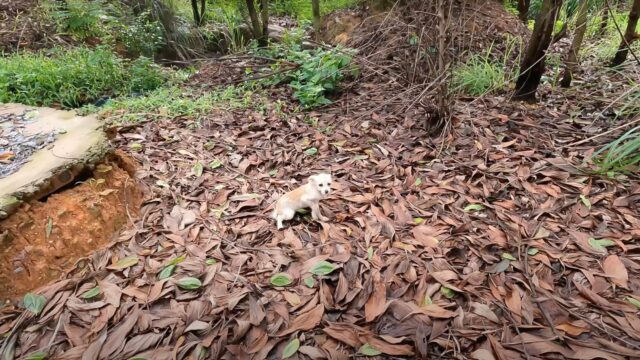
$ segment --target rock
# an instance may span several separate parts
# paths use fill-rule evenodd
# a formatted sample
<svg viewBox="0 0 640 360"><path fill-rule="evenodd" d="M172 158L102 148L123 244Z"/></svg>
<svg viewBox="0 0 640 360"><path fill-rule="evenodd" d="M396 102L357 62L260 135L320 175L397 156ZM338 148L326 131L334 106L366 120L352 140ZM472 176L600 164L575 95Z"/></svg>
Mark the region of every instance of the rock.
<svg viewBox="0 0 640 360"><path fill-rule="evenodd" d="M21 153L15 154L20 166L0 180L0 219L4 219L16 210L23 201L38 199L48 195L72 181L88 166L96 163L103 159L109 149L106 137L102 129L102 125L96 116L78 116L74 111L65 111L48 108L36 108L18 104L0 104L0 119L12 116L22 119L19 121L4 121L2 129L4 137L35 134L44 134L44 137L25 139L23 141L33 146L32 150L20 148ZM8 147L5 152L13 151L10 140Z"/></svg>

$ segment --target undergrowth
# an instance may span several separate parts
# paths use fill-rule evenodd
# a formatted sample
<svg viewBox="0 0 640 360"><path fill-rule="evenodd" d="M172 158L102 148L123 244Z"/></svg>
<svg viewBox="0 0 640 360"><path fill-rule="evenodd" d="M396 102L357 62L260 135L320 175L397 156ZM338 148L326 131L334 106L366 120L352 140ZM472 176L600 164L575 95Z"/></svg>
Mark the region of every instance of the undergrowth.
<svg viewBox="0 0 640 360"><path fill-rule="evenodd" d="M504 68L502 64L491 59L489 55L482 56L478 55L472 55L467 62L461 65L453 71L452 90L455 94L461 92L471 96L479 96L494 91L500 90L506 85L506 77Z"/></svg>
<svg viewBox="0 0 640 360"><path fill-rule="evenodd" d="M274 0L271 4L272 11L274 14L279 16L286 15L292 16L302 20L310 20L313 18L311 0ZM321 14L324 15L332 12L338 10L353 7L360 2L357 0L322 0L320 3Z"/></svg>
<svg viewBox="0 0 640 360"><path fill-rule="evenodd" d="M0 102L15 102L30 105L42 105L46 106L57 105L67 108L74 108L94 101L104 96L115 96L152 90L158 87L170 79L171 75L145 57L130 61L122 59L106 48L91 49L81 47L69 50L59 48L35 53L24 53L14 54L8 57L0 58Z"/></svg>
<svg viewBox="0 0 640 360"><path fill-rule="evenodd" d="M287 84L293 91L293 96L306 108L311 108L332 103L326 96L338 90L339 83L349 76L357 76L358 68L352 64L352 53L349 49L335 48L325 48L303 49L302 42L304 32L300 29L285 33L281 43L275 43L265 49L254 49L260 55L280 60L273 65L271 69L273 75L266 78L263 82L268 85Z"/></svg>
<svg viewBox="0 0 640 360"><path fill-rule="evenodd" d="M83 40L92 37L99 37L107 33L102 25L103 19L107 18L107 13L105 10L107 3L103 0L88 1L86 0L67 0L63 1L50 1L43 3L45 7L61 33L70 35L78 39Z"/></svg>
<svg viewBox="0 0 640 360"><path fill-rule="evenodd" d="M270 14L278 16L289 16L301 20L312 20L312 9L311 0L272 0L270 3ZM234 11L241 12L246 12L245 0L210 0L209 5L210 11L216 11L213 9L220 9L226 12ZM356 6L360 0L320 0L320 6L321 14L324 15L339 10Z"/></svg>
<svg viewBox="0 0 640 360"><path fill-rule="evenodd" d="M508 37L505 42L506 46L504 51L499 59L494 55L493 46L488 49L484 55L473 54L464 62L455 66L452 72L452 80L451 89L452 93L463 93L472 96L479 96L494 92L498 92L504 90L518 72L517 67L519 63L519 55L512 59L512 54L521 54L522 46L522 40L517 37Z"/></svg>
<svg viewBox="0 0 640 360"><path fill-rule="evenodd" d="M103 45L125 50L130 57L144 56L153 57L160 52L173 57L186 58L200 51L203 46L202 34L190 21L190 6L185 0L141 0L133 2L114 0L43 0L42 7L48 17L56 23L59 32L81 41L98 42Z"/></svg>
<svg viewBox="0 0 640 360"><path fill-rule="evenodd" d="M261 101L255 100L262 95L257 91L248 86L229 86L211 91L198 93L176 86L159 88L144 95L131 97L122 97L108 100L101 108L93 105L87 105L79 110L80 114L97 113L103 118L108 118L111 122L124 123L137 122L149 118L173 118L181 116L193 118L198 120L208 114L214 109L224 109L256 107L260 110Z"/></svg>
<svg viewBox="0 0 640 360"><path fill-rule="evenodd" d="M640 125L630 130L614 141L610 143L594 154L594 162L598 167L598 173L605 174L612 176L618 173L622 173L637 172L640 164Z"/></svg>

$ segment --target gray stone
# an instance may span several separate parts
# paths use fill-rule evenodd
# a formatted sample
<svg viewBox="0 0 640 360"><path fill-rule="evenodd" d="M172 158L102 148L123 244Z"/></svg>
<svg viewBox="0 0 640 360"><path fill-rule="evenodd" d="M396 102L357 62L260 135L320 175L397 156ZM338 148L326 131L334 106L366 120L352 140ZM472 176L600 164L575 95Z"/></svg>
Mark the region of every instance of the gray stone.
<svg viewBox="0 0 640 360"><path fill-rule="evenodd" d="M45 147L33 152L17 171L5 177L0 179L0 219L6 218L17 209L20 204L24 201L41 198L55 191L73 180L86 166L101 161L109 150L107 139L102 129L102 125L95 115L82 117L71 111L66 111L47 108L36 108L18 104L5 104L0 106L0 116L11 114L27 114L32 121L27 123L19 130L27 134L50 134L56 139ZM2 129L7 129L5 122Z"/></svg>

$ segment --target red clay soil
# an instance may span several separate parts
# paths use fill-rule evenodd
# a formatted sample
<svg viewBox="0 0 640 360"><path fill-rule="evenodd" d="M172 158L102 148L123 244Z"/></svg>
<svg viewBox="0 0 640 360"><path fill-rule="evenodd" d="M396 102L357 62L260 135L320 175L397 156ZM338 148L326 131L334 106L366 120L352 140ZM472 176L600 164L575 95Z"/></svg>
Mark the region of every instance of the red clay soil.
<svg viewBox="0 0 640 360"><path fill-rule="evenodd" d="M121 161L108 161L96 167L92 175L93 180L87 180L74 187L49 196L45 201L30 201L9 218L0 223L0 300L5 300L21 296L25 293L58 278L74 264L76 260L107 244L115 233L129 221L128 216L135 216L141 202L142 194L127 171L132 169L131 160L123 157Z"/></svg>

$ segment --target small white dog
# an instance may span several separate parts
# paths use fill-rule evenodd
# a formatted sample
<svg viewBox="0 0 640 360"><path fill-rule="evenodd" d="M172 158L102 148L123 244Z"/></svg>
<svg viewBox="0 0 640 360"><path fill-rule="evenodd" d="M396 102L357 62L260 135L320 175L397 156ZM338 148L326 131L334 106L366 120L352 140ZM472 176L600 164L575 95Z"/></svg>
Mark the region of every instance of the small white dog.
<svg viewBox="0 0 640 360"><path fill-rule="evenodd" d="M319 201L327 197L331 191L331 183L332 179L330 174L324 173L310 176L307 183L285 194L277 201L272 217L276 220L278 229L283 229L283 221L293 219L296 211L303 208L311 208L311 212L313 220L328 221L329 219L321 214L319 205Z"/></svg>

